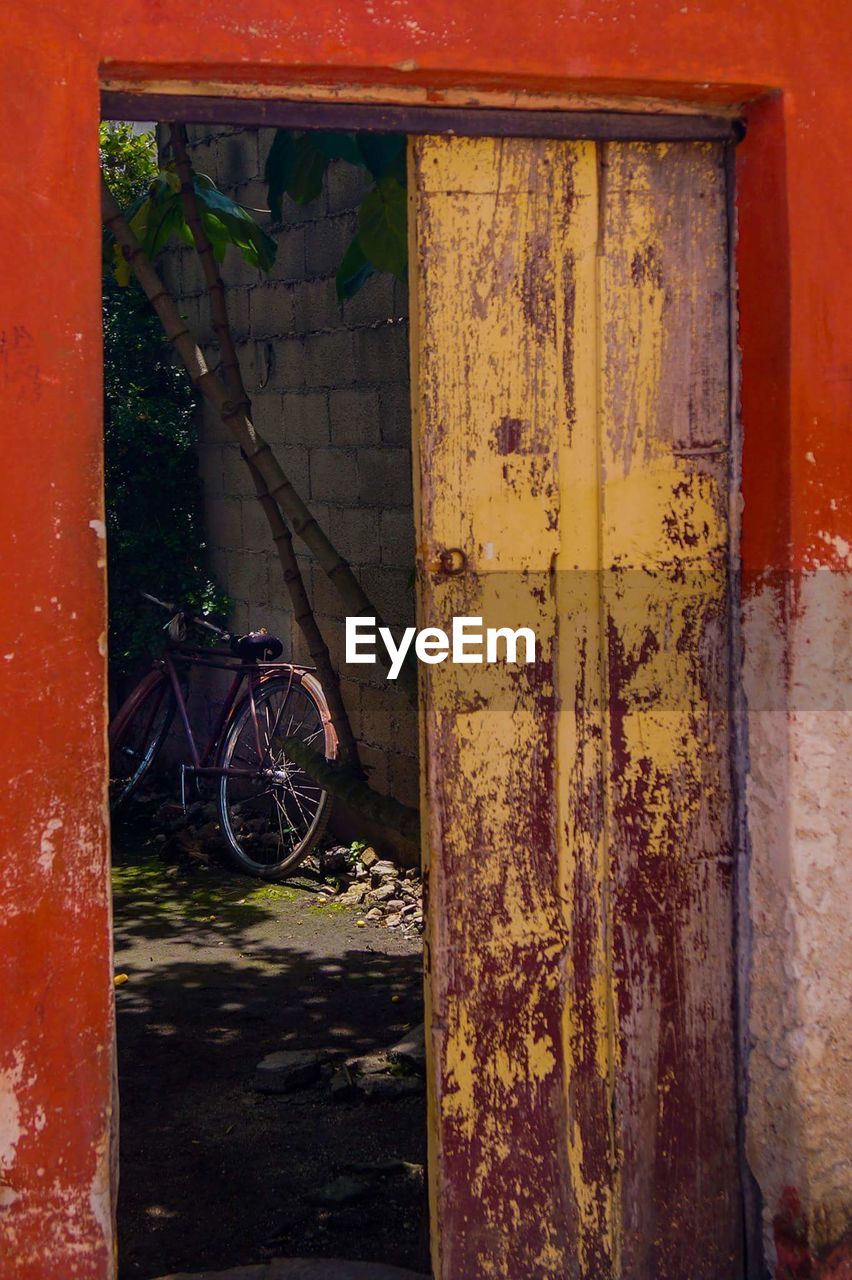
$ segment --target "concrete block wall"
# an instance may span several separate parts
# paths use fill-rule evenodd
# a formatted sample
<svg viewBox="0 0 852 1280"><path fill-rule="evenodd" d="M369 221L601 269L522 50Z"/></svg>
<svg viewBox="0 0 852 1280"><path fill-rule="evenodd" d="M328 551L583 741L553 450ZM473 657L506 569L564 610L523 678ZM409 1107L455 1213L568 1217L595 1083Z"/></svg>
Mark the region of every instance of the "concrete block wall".
<svg viewBox="0 0 852 1280"><path fill-rule="evenodd" d="M335 271L355 232L358 203L366 187L365 175L340 161L330 166L321 198L301 208L286 200L281 225L260 214L259 221L278 241L277 263L268 275L247 267L235 250L229 249L222 268L232 326L257 425L321 525L352 565L377 608L394 629L414 623L414 593L409 581L414 561L408 357L408 289L388 276L374 276L354 299L341 305L336 298ZM205 406L199 414L199 459L204 488L210 567L236 604L232 624L241 630L264 625L284 640L286 656L307 661L305 646L293 621L274 546L244 462L222 423ZM373 786L413 805L418 797L416 712L378 667L345 665L343 609L335 591L305 548L297 542L300 566L321 627L341 675L344 699ZM267 208L262 172L274 129L226 130L197 126L189 129L194 165L240 202L254 209ZM192 249L172 249L164 257L165 277L180 298L182 310L214 363L217 359L199 264Z"/></svg>

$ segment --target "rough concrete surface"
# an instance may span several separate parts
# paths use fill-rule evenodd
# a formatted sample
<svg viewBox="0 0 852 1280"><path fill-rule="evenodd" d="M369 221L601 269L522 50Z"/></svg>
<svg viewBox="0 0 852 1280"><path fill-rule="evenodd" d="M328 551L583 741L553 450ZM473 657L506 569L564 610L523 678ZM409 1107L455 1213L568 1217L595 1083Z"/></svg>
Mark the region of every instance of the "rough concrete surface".
<svg viewBox="0 0 852 1280"><path fill-rule="evenodd" d="M852 1203L852 1095L852 1024L849 1013L852 967L847 916L852 895L852 860L849 855L852 737L849 575L820 569L801 582L786 664L778 599L770 590L750 602L746 611L746 688L749 704L748 820L751 849L750 893L752 934L747 1153L763 1198L765 1243L770 1266L783 1263L784 1241L795 1218L796 1249L819 1258L836 1246L850 1226Z"/></svg>

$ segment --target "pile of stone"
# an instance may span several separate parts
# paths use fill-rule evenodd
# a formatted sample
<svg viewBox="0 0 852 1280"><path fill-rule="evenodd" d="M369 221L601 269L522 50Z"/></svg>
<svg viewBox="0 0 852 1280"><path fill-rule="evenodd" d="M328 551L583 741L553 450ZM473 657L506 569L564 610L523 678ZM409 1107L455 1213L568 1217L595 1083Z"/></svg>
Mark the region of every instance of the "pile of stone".
<svg viewBox="0 0 852 1280"><path fill-rule="evenodd" d="M295 1092L322 1082L327 1086L329 1099L333 1101L388 1101L422 1094L424 1090L425 1060L424 1026L420 1024L387 1050L343 1060L339 1050L289 1049L268 1054L256 1067L254 1086L260 1093L283 1094Z"/></svg>
<svg viewBox="0 0 852 1280"><path fill-rule="evenodd" d="M417 870L401 868L384 859L370 846L355 855L341 845L322 854L318 860L320 873L324 877L320 892L325 898L341 905L356 907L360 912L358 923L382 924L391 929L397 929L408 938L423 933L422 883Z"/></svg>

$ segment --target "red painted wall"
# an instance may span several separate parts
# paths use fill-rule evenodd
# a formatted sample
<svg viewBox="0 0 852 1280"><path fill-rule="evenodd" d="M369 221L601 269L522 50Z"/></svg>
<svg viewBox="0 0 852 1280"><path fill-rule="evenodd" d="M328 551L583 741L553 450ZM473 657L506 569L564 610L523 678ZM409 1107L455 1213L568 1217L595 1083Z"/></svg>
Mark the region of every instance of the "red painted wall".
<svg viewBox="0 0 852 1280"><path fill-rule="evenodd" d="M738 156L744 424L744 557L749 572L843 566L844 542L852 542L852 472L848 460L852 270L844 234L852 221L848 168L852 123L846 89L852 41L847 3L836 0L588 0L537 0L484 7L473 0L386 0L298 5L280 0L199 0L182 6L162 0L10 1L0 37L0 281L0 382L5 442L0 511L0 667L2 671L0 824L5 858L0 901L0 1278L100 1280L112 1267L105 1179L112 1027L103 782L104 583L101 558L99 242L96 139L99 69L145 77L305 78L645 94L729 101L750 98L750 133Z"/></svg>

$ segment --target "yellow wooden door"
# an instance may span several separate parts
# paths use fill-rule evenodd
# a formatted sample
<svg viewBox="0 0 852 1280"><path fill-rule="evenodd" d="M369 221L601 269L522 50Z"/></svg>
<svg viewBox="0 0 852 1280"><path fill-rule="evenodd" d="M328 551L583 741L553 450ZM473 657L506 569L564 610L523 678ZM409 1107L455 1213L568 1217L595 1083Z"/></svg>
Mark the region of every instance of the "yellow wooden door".
<svg viewBox="0 0 852 1280"><path fill-rule="evenodd" d="M740 1274L733 1008L733 824L730 781L729 622L730 313L725 158L720 143L640 144L428 137L411 142L412 311L421 624L449 629L453 616L482 616L486 626L532 626L539 646L533 666L436 664L423 670L424 799L429 919L427 958L433 1248L438 1280L599 1280L731 1280Z"/></svg>

